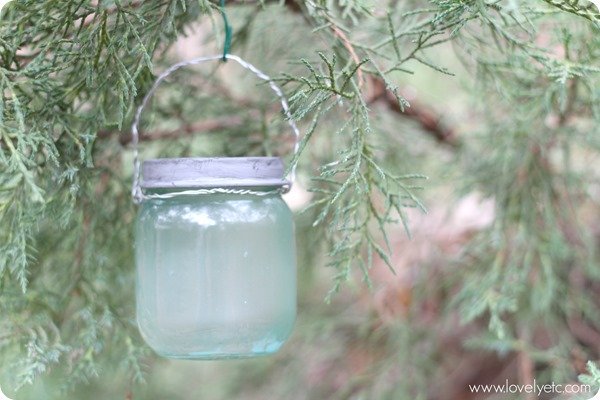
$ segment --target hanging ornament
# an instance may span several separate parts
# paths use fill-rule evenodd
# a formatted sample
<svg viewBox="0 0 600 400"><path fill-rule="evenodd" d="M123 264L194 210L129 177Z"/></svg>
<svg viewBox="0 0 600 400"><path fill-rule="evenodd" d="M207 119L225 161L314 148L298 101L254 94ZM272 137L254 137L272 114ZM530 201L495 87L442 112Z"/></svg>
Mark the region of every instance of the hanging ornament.
<svg viewBox="0 0 600 400"><path fill-rule="evenodd" d="M293 215L280 195L290 189L294 176L294 170L285 178L283 160L274 157L153 159L140 163L138 154L140 117L146 104L164 79L182 67L225 58L236 62L268 83L279 98L296 139L295 151L297 153L299 132L291 117L288 104L281 90L268 76L237 56L228 54L199 58L174 65L159 77L138 108L132 128L135 156L133 192L134 201L140 205L135 230L137 320L140 331L146 343L160 355L171 358L200 359L243 358L275 353L291 334L296 316L296 265Z"/></svg>

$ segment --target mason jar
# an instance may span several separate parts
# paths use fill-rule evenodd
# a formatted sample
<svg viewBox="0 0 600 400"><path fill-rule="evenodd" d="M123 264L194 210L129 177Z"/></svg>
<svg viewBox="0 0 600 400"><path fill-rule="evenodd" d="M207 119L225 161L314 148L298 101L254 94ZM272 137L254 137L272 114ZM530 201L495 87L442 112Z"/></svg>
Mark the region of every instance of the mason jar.
<svg viewBox="0 0 600 400"><path fill-rule="evenodd" d="M140 332L147 344L160 355L172 358L199 359L244 358L275 353L291 334L296 316L296 262L293 215L281 196L281 188L288 184L284 177L284 165L278 157L256 157L251 158L190 158L149 160L143 163L141 185L146 194L138 212L135 230L137 277L137 320Z"/></svg>

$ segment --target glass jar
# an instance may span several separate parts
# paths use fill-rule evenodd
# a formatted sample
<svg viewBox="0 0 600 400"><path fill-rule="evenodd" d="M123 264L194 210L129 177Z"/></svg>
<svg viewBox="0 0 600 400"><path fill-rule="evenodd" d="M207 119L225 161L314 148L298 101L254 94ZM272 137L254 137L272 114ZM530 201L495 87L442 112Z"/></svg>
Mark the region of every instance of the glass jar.
<svg viewBox="0 0 600 400"><path fill-rule="evenodd" d="M285 185L283 164L279 158L258 157L254 158L201 158L148 160L142 166L142 186L148 196L141 204L136 223L137 305L137 322L144 341L160 355L172 358L199 359L241 358L271 354L277 351L291 334L296 316L296 261L293 216L277 189Z"/></svg>

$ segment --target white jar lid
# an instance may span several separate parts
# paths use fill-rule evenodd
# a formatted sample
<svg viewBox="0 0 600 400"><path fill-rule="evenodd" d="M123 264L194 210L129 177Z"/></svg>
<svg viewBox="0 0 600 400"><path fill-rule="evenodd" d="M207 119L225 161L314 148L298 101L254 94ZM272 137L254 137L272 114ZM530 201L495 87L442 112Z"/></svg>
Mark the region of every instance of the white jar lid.
<svg viewBox="0 0 600 400"><path fill-rule="evenodd" d="M220 157L216 158L177 158L155 159L144 161L142 165L142 174L141 187L146 189L173 188L191 188L250 187L278 187L289 186L290 182L285 179L285 171L283 161L278 157Z"/></svg>

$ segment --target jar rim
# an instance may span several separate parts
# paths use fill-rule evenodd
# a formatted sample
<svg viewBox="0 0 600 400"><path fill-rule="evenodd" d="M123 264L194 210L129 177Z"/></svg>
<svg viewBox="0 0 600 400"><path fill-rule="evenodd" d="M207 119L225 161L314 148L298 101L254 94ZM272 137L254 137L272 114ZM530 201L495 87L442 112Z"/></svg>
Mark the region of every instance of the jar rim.
<svg viewBox="0 0 600 400"><path fill-rule="evenodd" d="M166 158L146 160L142 165L142 171L141 188L149 189L190 188L188 189L205 188L240 187L283 187L289 185L289 181L284 178L285 170L283 162L279 157L196 157L192 158Z"/></svg>

